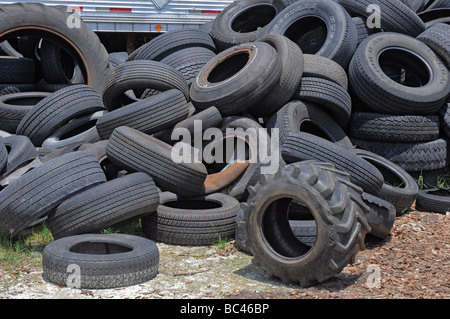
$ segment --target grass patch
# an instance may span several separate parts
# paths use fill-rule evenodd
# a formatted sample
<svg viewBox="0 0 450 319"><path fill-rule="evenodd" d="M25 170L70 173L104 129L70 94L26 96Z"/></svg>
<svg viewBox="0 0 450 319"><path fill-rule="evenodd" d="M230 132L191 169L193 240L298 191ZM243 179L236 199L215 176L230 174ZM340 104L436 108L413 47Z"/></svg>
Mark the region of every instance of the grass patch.
<svg viewBox="0 0 450 319"><path fill-rule="evenodd" d="M12 274L16 274L33 269L38 269L42 267L42 253L46 245L52 242L54 239L50 230L45 224L44 222L28 232L28 233L16 239L12 239L0 234L0 270ZM144 237L146 237L141 228L141 220L137 220L117 227L110 227L99 232L103 234L114 233L124 233Z"/></svg>
<svg viewBox="0 0 450 319"><path fill-rule="evenodd" d="M33 230L30 234L17 239L13 239L0 235L0 265L3 270L9 273L16 273L42 266L42 252L47 244L54 240L49 228L44 223L37 229Z"/></svg>

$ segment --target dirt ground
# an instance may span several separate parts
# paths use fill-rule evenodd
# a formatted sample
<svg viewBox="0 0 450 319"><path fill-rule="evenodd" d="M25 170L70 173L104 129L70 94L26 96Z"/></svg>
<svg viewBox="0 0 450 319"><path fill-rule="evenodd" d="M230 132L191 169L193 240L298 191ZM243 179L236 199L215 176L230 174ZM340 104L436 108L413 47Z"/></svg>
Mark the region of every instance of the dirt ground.
<svg viewBox="0 0 450 319"><path fill-rule="evenodd" d="M24 269L18 274L5 273L0 264L0 299L228 299L406 299L450 299L450 214L423 213L413 210L397 218L389 238L382 240L370 236L366 239L367 247L357 255L355 263L347 266L344 270L333 278L319 285L308 288L283 283L276 278L267 278L264 269L251 263L253 257L236 250L232 243L222 250L214 246L200 247L182 247L158 244L160 251L160 267L158 275L148 282L130 287L97 290L75 289L55 285L46 281L39 267Z"/></svg>

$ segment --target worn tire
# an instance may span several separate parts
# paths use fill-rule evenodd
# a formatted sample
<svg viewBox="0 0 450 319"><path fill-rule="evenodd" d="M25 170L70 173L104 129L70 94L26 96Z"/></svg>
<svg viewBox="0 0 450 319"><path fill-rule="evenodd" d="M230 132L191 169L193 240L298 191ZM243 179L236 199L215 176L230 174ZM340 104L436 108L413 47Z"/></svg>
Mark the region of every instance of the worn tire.
<svg viewBox="0 0 450 319"><path fill-rule="evenodd" d="M395 143L375 142L351 138L354 145L379 155L389 160L408 172L412 171L416 172L421 171L436 170L449 166L448 145L448 140L441 138L431 142L411 143Z"/></svg>
<svg viewBox="0 0 450 319"><path fill-rule="evenodd" d="M186 98L181 91L175 89L171 89L154 96L129 104L121 108L111 111L103 116L97 121L96 128L101 139L109 139L115 128L122 126L127 126L135 129L150 135L171 127L180 121L186 119L188 115L188 110Z"/></svg>
<svg viewBox="0 0 450 319"><path fill-rule="evenodd" d="M425 43L431 48L446 62L448 67L450 68L450 25L443 23L436 23L428 28L416 38Z"/></svg>
<svg viewBox="0 0 450 319"><path fill-rule="evenodd" d="M222 116L228 116L243 112L249 109L267 96L275 87L280 79L282 67L280 58L277 52L272 46L267 43L261 42L252 42L234 46L218 54L203 67L190 89L190 98L195 107L199 110L203 110L214 105L221 112Z"/></svg>
<svg viewBox="0 0 450 319"><path fill-rule="evenodd" d="M294 42L297 43L305 54L313 54L323 56L331 59L346 68L357 46L357 31L354 23L351 17L338 3L332 1L314 0L306 4L302 1L294 3L285 8L268 26L266 33L271 34L275 33L285 35Z"/></svg>
<svg viewBox="0 0 450 319"><path fill-rule="evenodd" d="M428 189L419 191L417 198L416 205L417 208L423 211L445 214L450 211L450 190L441 188L434 188L432 189Z"/></svg>
<svg viewBox="0 0 450 319"><path fill-rule="evenodd" d="M28 58L10 57L0 56L0 84L12 84L10 83L19 84L29 84L34 82L35 74L35 64L34 60Z"/></svg>
<svg viewBox="0 0 450 319"><path fill-rule="evenodd" d="M154 278L158 272L159 266L159 250L156 244L152 241L143 237L126 234L83 234L59 239L52 242L45 247L42 254L43 277L47 280L59 285L85 289L94 289L117 288L134 285L146 282ZM72 265L77 265L81 275L78 283L72 279L70 270Z"/></svg>
<svg viewBox="0 0 450 319"><path fill-rule="evenodd" d="M140 60L148 60L159 61L171 54L180 50L191 47L201 47L209 49L216 53L216 46L213 40L209 34L203 31L190 28L179 29L166 32L159 35L154 38L131 53L128 57L127 61Z"/></svg>
<svg viewBox="0 0 450 319"><path fill-rule="evenodd" d="M151 176L154 180L156 185L164 191L167 190L183 196L196 196L203 195L204 191L204 182L207 176L207 172L205 166L201 163L175 163L171 157L172 146L160 141L153 137L126 126L122 126L114 130L108 142L106 149L108 159L116 165L130 172L135 171L145 172Z"/></svg>
<svg viewBox="0 0 450 319"><path fill-rule="evenodd" d="M214 57L216 53L210 49L202 47L192 47L188 48L182 49L171 54L161 60L161 62L166 64L174 68L180 72L183 76L189 85L193 82L200 71L204 65Z"/></svg>
<svg viewBox="0 0 450 319"><path fill-rule="evenodd" d="M161 196L160 204L155 212L147 216L142 219L142 229L148 237L158 242L176 245L185 245L190 246L209 245L226 239L230 240L234 238L235 230L236 226L235 221L236 215L239 208L239 202L234 198L225 194L215 193L202 197L190 198L186 199L165 191Z"/></svg>
<svg viewBox="0 0 450 319"><path fill-rule="evenodd" d="M105 110L101 96L92 88L84 84L73 85L55 92L42 100L31 109L20 122L17 128L16 134L28 136L36 147L40 147L46 138L47 138L58 129L73 119L99 111Z"/></svg>
<svg viewBox="0 0 450 319"><path fill-rule="evenodd" d="M371 231L366 219L369 208L361 199L362 190L351 183L347 174L337 170L331 165L307 162L288 165L277 173L272 175L263 175L261 181L253 189L251 194L246 203L240 204L244 212L244 217L238 225L245 235L245 243L250 249L255 264L260 265L271 275L281 278L286 282L298 282L304 288L324 281L339 273L355 256L360 248L364 247L364 236ZM297 240L290 227L288 216L289 205L294 200L298 200L307 206L313 216L317 226L317 235L313 247L304 244Z"/></svg>
<svg viewBox="0 0 450 319"><path fill-rule="evenodd" d="M335 122L335 120L317 105L310 103L306 103L299 101L292 101L283 107L267 121L266 127L270 135L273 129L279 129L280 148L282 147L289 135L293 132L305 132L320 136L334 143L336 143L346 148L352 148L353 145L343 129Z"/></svg>
<svg viewBox="0 0 450 319"><path fill-rule="evenodd" d="M358 48L350 64L349 71L349 79L354 92L373 112L400 115L431 115L436 113L444 103L450 92L450 79L449 72L444 64L440 62L435 53L430 48L420 41L411 37L397 33L384 32L374 35L365 40ZM384 72L389 65L393 65L397 68L402 67L410 70L407 78L411 82L395 81Z"/></svg>
<svg viewBox="0 0 450 319"><path fill-rule="evenodd" d="M108 112L106 111L98 111L72 120L58 129L42 142L42 148L54 149L63 148L74 144L83 143L96 143L102 139L99 135L95 126L98 120Z"/></svg>
<svg viewBox="0 0 450 319"><path fill-rule="evenodd" d="M256 118L263 117L267 117L272 115L288 102L294 94L298 87L303 76L304 62L303 54L300 48L293 42L284 36L276 34L266 35L256 41L261 42L266 42L274 47L280 57L282 65L282 72L278 83L271 91L266 98L262 100L256 105L247 111Z"/></svg>
<svg viewBox="0 0 450 319"><path fill-rule="evenodd" d="M263 36L268 25L285 7L281 0L243 0L241 1L236 1L228 5L214 20L211 31L211 34L219 50L222 51L239 44L256 41L259 38Z"/></svg>
<svg viewBox="0 0 450 319"><path fill-rule="evenodd" d="M320 106L331 116L335 119L335 122L339 124L343 129L347 129L350 120L352 109L352 99L348 92L341 86L331 81L325 79L308 77L303 77L299 86L293 97L293 99L314 103Z"/></svg>
<svg viewBox="0 0 450 319"><path fill-rule="evenodd" d="M0 177L4 172L4 170L7 165L8 157L8 152L6 147L4 144L2 139L0 139Z"/></svg>
<svg viewBox="0 0 450 319"><path fill-rule="evenodd" d="M282 148L282 155L287 164L307 160L313 160L333 164L338 169L349 173L351 182L361 187L364 191L376 196L380 195L384 180L383 176L379 170L371 164L355 155L350 150L317 136L302 132L293 132L286 140Z"/></svg>
<svg viewBox="0 0 450 319"><path fill-rule="evenodd" d="M103 94L103 101L106 108L110 111L120 108L124 105L121 99L126 91L131 90L144 90L150 88L162 91L173 89L177 89L183 93L187 101L189 101L189 87L187 82L181 73L175 69L161 62L146 60L137 60L135 61L127 61L114 68L107 80Z"/></svg>
<svg viewBox="0 0 450 319"><path fill-rule="evenodd" d="M370 5L378 5L382 16L381 19L381 29L386 32L393 32L400 33L415 37L422 33L426 28L425 24L415 12L399 0L379 0L375 1L371 0L362 0L358 1L348 0L334 0L343 6L350 14L369 18L374 12L368 9Z"/></svg>
<svg viewBox="0 0 450 319"><path fill-rule="evenodd" d="M337 83L341 86L346 90L348 89L348 77L346 72L344 68L334 61L328 58L318 55L304 54L304 68L303 77L321 78L327 80Z"/></svg>
<svg viewBox="0 0 450 319"><path fill-rule="evenodd" d="M47 41L43 41L40 49L41 65L42 75L45 81L54 84L78 84L85 83L83 75L75 60L64 50L64 48L54 43Z"/></svg>
<svg viewBox="0 0 450 319"><path fill-rule="evenodd" d="M37 219L49 213L67 198L75 193L96 185L106 181L105 176L96 158L88 152L72 152L57 157L32 170L10 184L0 192L0 231L2 235L8 238L14 238L26 227Z"/></svg>
<svg viewBox="0 0 450 319"><path fill-rule="evenodd" d="M3 144L8 148L7 161L6 166L2 174L7 174L12 172L23 165L27 164L39 156L36 149L29 139L29 138L25 136L16 135L12 135L7 137L2 138Z"/></svg>
<svg viewBox="0 0 450 319"><path fill-rule="evenodd" d="M411 175L399 166L379 155L362 149L354 148L352 152L363 159L367 161L377 168L383 175L384 179L384 183L381 190L380 198L386 200L394 206L397 214L399 215L410 209L416 199L419 189L417 182Z"/></svg>
<svg viewBox="0 0 450 319"><path fill-rule="evenodd" d="M349 127L349 133L352 137L365 140L384 142L428 142L438 139L440 134L440 121L437 115L424 116L416 115L393 115L376 113L362 112L353 112Z"/></svg>
<svg viewBox="0 0 450 319"><path fill-rule="evenodd" d="M31 109L38 103L50 95L50 93L42 92L14 92L16 93L7 94L0 96L0 129L6 131L10 133L15 134L20 122Z"/></svg>
<svg viewBox="0 0 450 319"><path fill-rule="evenodd" d="M46 223L55 239L86 233L95 233L107 228L120 224L128 223L133 220L140 218L154 212L159 204L159 193L151 177L144 173L132 173L101 184L93 187L86 191L77 194L71 197L60 204L57 209L50 213Z"/></svg>

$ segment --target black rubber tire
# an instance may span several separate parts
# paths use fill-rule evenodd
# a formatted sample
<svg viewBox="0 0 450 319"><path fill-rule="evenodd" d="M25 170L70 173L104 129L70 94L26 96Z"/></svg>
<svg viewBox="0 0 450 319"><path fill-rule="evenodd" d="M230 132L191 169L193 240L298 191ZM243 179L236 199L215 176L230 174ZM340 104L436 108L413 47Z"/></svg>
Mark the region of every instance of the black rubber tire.
<svg viewBox="0 0 450 319"><path fill-rule="evenodd" d="M90 153L96 157L99 163L105 174L107 181L110 181L124 175L129 173L112 163L108 158L106 152L106 147L109 141L107 140L101 140L94 143L85 143L81 145L78 149L80 151L84 150Z"/></svg>
<svg viewBox="0 0 450 319"><path fill-rule="evenodd" d="M95 33L85 25L83 21L80 21L80 28L69 28L67 22L71 17L72 12L68 12L67 7L61 6L48 6L38 3L16 3L12 4L4 5L0 8L0 41L13 34L19 36L35 34L42 38L50 40L63 46L78 61L86 80L86 84L94 88L99 94L103 89L107 75L110 71L109 66L108 54L106 50Z"/></svg>
<svg viewBox="0 0 450 319"><path fill-rule="evenodd" d="M326 112L335 119L335 122L339 124L343 129L347 129L350 120L352 109L352 99L348 92L341 86L331 81L325 79L309 77L303 77L298 88L293 97L293 99L314 103L323 107Z"/></svg>
<svg viewBox="0 0 450 319"><path fill-rule="evenodd" d="M171 156L172 146L143 133L131 128L123 126L115 129L109 140L106 150L108 159L113 163L129 172L136 171L144 172L150 175L154 180L156 185L163 191L167 190L180 195L190 197L203 195L204 191L204 182L207 176L207 172L205 166L201 163L175 163Z"/></svg>
<svg viewBox="0 0 450 319"><path fill-rule="evenodd" d="M287 164L308 160L313 160L333 164L339 170L349 173L351 182L362 188L366 192L376 196L380 195L384 180L383 176L379 170L371 164L354 154L348 149L317 136L302 132L294 132L288 136L281 150L283 158Z"/></svg>
<svg viewBox="0 0 450 319"><path fill-rule="evenodd" d="M108 140L115 128L122 126L127 126L135 129L150 135L160 131L171 127L180 121L186 119L189 112L186 99L184 95L180 90L172 89L150 97L127 105L123 107L110 112L101 117L97 122L96 128L102 140Z"/></svg>
<svg viewBox="0 0 450 319"><path fill-rule="evenodd" d="M293 220L289 220L289 224L292 231L296 238L302 243L310 247L312 247L315 243L317 235L317 227L315 221L305 221Z"/></svg>
<svg viewBox="0 0 450 319"><path fill-rule="evenodd" d="M370 212L366 215L367 221L371 228L370 234L380 238L387 238L390 234L394 224L397 215L395 208L391 203L387 201L367 193L363 193L362 198L366 204L370 207Z"/></svg>
<svg viewBox="0 0 450 319"><path fill-rule="evenodd" d="M47 138L58 129L73 119L99 111L105 110L100 94L92 88L84 84L73 85L55 92L45 98L35 105L25 116L18 125L16 134L28 136L36 147L40 147L46 138Z"/></svg>
<svg viewBox="0 0 450 319"><path fill-rule="evenodd" d="M335 122L336 121L317 105L310 103L306 103L299 101L293 101L288 103L269 119L266 126L270 135L273 129L279 129L280 147L282 147L285 142L287 137L293 132L305 132L322 137L334 143L336 143L346 148L352 148L353 145L343 129Z"/></svg>
<svg viewBox="0 0 450 319"><path fill-rule="evenodd" d="M450 139L450 98L443 106L439 111L440 122L441 124L441 129L443 133L446 137Z"/></svg>
<svg viewBox="0 0 450 319"><path fill-rule="evenodd" d="M450 8L450 1L448 0L431 0L425 5L424 9L427 10L429 10L443 8Z"/></svg>
<svg viewBox="0 0 450 319"><path fill-rule="evenodd" d="M274 34L270 35L266 35L256 41L268 43L274 47L280 57L282 65L282 72L278 83L271 91L266 98L262 100L256 105L249 109L248 113L252 115L256 118L264 117L268 117L272 115L276 112L288 102L294 94L298 87L303 76L304 62L303 54L300 48L293 42L283 35Z"/></svg>
<svg viewBox="0 0 450 319"><path fill-rule="evenodd" d="M400 0L415 12L419 12L422 11L427 3L428 0Z"/></svg>
<svg viewBox="0 0 450 319"><path fill-rule="evenodd" d="M8 132L12 134L16 133L18 125L28 112L39 102L50 95L50 93L42 92L18 92L0 96L0 129Z"/></svg>
<svg viewBox="0 0 450 319"><path fill-rule="evenodd" d="M127 52L112 52L114 53L109 53L109 60L111 68L114 68L123 63L127 61L128 57L129 56Z"/></svg>
<svg viewBox="0 0 450 319"><path fill-rule="evenodd" d="M96 158L88 152L72 152L57 157L32 170L10 184L0 192L0 231L2 235L8 238L15 238L21 231L35 220L48 214L66 199L75 193L96 185L106 181L105 175L102 170Z"/></svg>
<svg viewBox="0 0 450 319"><path fill-rule="evenodd" d="M159 267L159 250L155 242L140 236L125 234L85 234L72 236L53 241L44 248L42 255L43 276L46 280L62 286L68 286L73 288L92 289L119 288L143 283L152 279L157 275ZM80 274L79 283L70 276L75 273L69 271L73 265L77 265Z"/></svg>
<svg viewBox="0 0 450 319"><path fill-rule="evenodd" d="M173 145L178 142L182 141L184 136L183 133L186 129L190 133L191 139L190 141L184 141L192 145L194 138L195 131L197 126L196 121L200 121L202 133L207 129L213 127L219 127L221 124L223 119L220 113L216 107L210 107L191 116L179 122L171 128L167 130L163 130L155 133L153 136L169 144ZM178 128L181 131L177 131Z"/></svg>
<svg viewBox="0 0 450 319"><path fill-rule="evenodd" d="M298 282L304 288L324 281L339 273L356 255L360 248L364 247L364 236L371 231L366 219L369 208L361 199L362 190L351 183L347 174L337 170L331 165L321 163L309 162L288 165L277 173L272 175L264 175L261 180L253 189L251 194L246 203L240 204L245 216L237 225L244 234L244 245L248 247L254 257L253 263L260 265L271 275L282 278L284 282ZM290 227L288 216L289 206L292 200L298 200L308 207L317 225L317 235L313 247L301 243L295 236Z"/></svg>
<svg viewBox="0 0 450 319"><path fill-rule="evenodd" d="M64 50L64 48L54 43L43 40L41 46L40 51L42 75L45 81L54 84L78 84L85 83L83 75L75 60Z"/></svg>
<svg viewBox="0 0 450 319"><path fill-rule="evenodd" d="M231 136L235 136L245 139L249 148L249 157L254 159L249 165L242 175L225 189L221 191L241 201L246 200L249 195L247 187L256 185L259 181L259 177L261 173L261 169L265 166L271 165L273 163L265 163L265 160L270 158L264 158L265 154L259 151L259 144L266 139L270 144L270 137L265 129L258 123L252 119L240 116L233 116L224 118L220 127L223 133L224 138ZM276 156L275 154L271 155L272 159ZM268 145L268 150L270 150L271 145ZM278 162L282 156L280 154L278 160ZM231 129L231 132L227 131Z"/></svg>
<svg viewBox="0 0 450 319"><path fill-rule="evenodd" d="M268 25L285 7L281 0L242 0L236 1L228 5L214 20L211 31L211 35L215 42L218 49L222 51L236 45L255 41L259 38L263 36Z"/></svg>
<svg viewBox="0 0 450 319"><path fill-rule="evenodd" d="M24 92L30 92L35 91L37 90L35 85L33 84L0 84L0 96L4 95L17 93Z"/></svg>
<svg viewBox="0 0 450 319"><path fill-rule="evenodd" d="M448 146L448 140L442 138L434 141L421 143L395 143L375 142L356 139L351 139L354 145L379 155L387 159L396 164L406 171L424 171L440 169L449 165Z"/></svg>
<svg viewBox="0 0 450 319"><path fill-rule="evenodd" d="M4 56L0 56L0 68L3 72L0 72L0 84L9 84L13 83L18 84L29 84L34 82L35 76L35 64L34 60L28 58L8 57Z"/></svg>
<svg viewBox="0 0 450 319"><path fill-rule="evenodd" d="M160 198L158 190L154 183L153 179L147 174L138 172L129 174L101 184L73 196L61 203L56 210L49 214L46 224L51 231L55 239L76 235L90 233L97 233L101 230L116 226L125 224L143 217L154 212L158 208Z"/></svg>
<svg viewBox="0 0 450 319"><path fill-rule="evenodd" d="M348 0L334 0L343 6L350 14L369 18L372 13L372 11L368 9L370 5L378 5L381 13L381 29L386 32L393 32L405 34L414 37L425 31L426 27L424 23L415 12L399 0L362 0L358 1Z"/></svg>
<svg viewBox="0 0 450 319"><path fill-rule="evenodd" d="M436 23L428 28L416 38L425 43L437 53L446 63L450 69L450 25L443 23Z"/></svg>
<svg viewBox="0 0 450 319"><path fill-rule="evenodd" d="M101 140L99 135L95 126L99 118L107 114L107 110L103 111L99 111L88 115L82 116L72 120L58 129L43 141L42 146L44 148L54 149L63 148L74 144L83 143L95 143Z"/></svg>
<svg viewBox="0 0 450 319"><path fill-rule="evenodd" d="M362 112L353 112L349 127L349 133L352 137L365 140L384 142L428 142L438 139L440 134L440 121L437 115L424 116L418 115L393 115L376 113Z"/></svg>
<svg viewBox="0 0 450 319"><path fill-rule="evenodd" d="M139 60L147 60L160 61L167 56L177 51L191 47L204 47L216 52L216 47L214 42L210 35L203 31L190 28L179 29L166 32L159 35L154 38L131 53L126 61Z"/></svg>
<svg viewBox="0 0 450 319"><path fill-rule="evenodd" d="M373 28L369 28L367 25L367 19L363 17L359 16L354 16L356 17L352 17L352 19L356 27L358 36L357 46L358 46L368 37L373 34L377 32L377 29Z"/></svg>
<svg viewBox="0 0 450 319"><path fill-rule="evenodd" d="M142 229L148 237L156 241L174 245L191 246L210 245L221 241L234 239L236 225L235 219L240 206L239 201L232 197L224 194L216 193L201 197L190 198L186 199L169 192L163 192L160 196L160 204L155 213L148 215L142 219Z"/></svg>
<svg viewBox="0 0 450 319"><path fill-rule="evenodd" d="M222 116L231 116L246 111L263 99L274 89L280 79L282 68L281 60L276 50L269 44L262 42L253 42L234 46L218 54L203 67L190 89L190 98L196 109L203 110L214 105L221 112Z"/></svg>
<svg viewBox="0 0 450 319"><path fill-rule="evenodd" d="M28 137L19 135L13 135L6 137L2 138L3 144L8 148L7 163L5 169L2 174L7 174L12 172L18 168L30 162L35 159L38 155L37 150L31 142Z"/></svg>
<svg viewBox="0 0 450 319"><path fill-rule="evenodd" d="M339 64L332 60L328 58L318 55L304 54L304 68L303 77L310 78L308 77L316 78L320 78L328 80L336 83L343 87L346 91L348 88L348 77L346 72Z"/></svg>
<svg viewBox="0 0 450 319"><path fill-rule="evenodd" d="M422 211L444 214L448 213L450 210L450 189L440 188L434 188L432 189L427 189L419 191L416 202L416 207Z"/></svg>
<svg viewBox="0 0 450 319"><path fill-rule="evenodd" d="M415 179L407 172L399 166L379 155L362 149L354 148L353 153L372 164L374 166L383 174L384 182L381 191L380 198L385 200L392 204L395 208L397 215L400 215L412 207L419 191L418 185Z"/></svg>
<svg viewBox="0 0 450 319"><path fill-rule="evenodd" d="M192 47L177 51L169 55L160 61L174 68L180 72L183 76L189 85L193 82L200 71L205 64L213 58L215 57L216 53L210 49L202 47Z"/></svg>
<svg viewBox="0 0 450 319"><path fill-rule="evenodd" d="M108 78L103 94L103 101L106 108L110 111L117 109L123 106L121 99L125 92L129 90L142 91L149 88L155 89L160 91L164 91L172 89L177 89L183 93L187 101L189 101L189 87L187 82L181 73L175 69L161 62L145 60L138 60L134 61L129 61L125 62L113 69Z"/></svg>
<svg viewBox="0 0 450 319"><path fill-rule="evenodd" d="M397 33L384 32L374 35L365 40L358 48L349 66L349 79L354 92L373 112L400 115L434 115L444 103L450 92L450 79L449 72L444 64L440 62L435 53L430 48L420 41L411 37ZM381 64L386 67L386 63L395 64L395 67L405 68L412 82L407 85L394 81L384 73ZM432 70L432 75L426 70Z"/></svg>
<svg viewBox="0 0 450 319"><path fill-rule="evenodd" d="M7 167L8 156L8 152L6 147L4 144L2 139L0 139L0 176L3 175L6 165Z"/></svg>
<svg viewBox="0 0 450 319"><path fill-rule="evenodd" d="M350 15L337 3L332 1L318 0L311 0L307 5L301 1L292 4L279 13L267 28L266 34L283 34L299 45L304 54L313 54L323 56L335 61L346 69L357 46L357 32L356 27Z"/></svg>
<svg viewBox="0 0 450 319"><path fill-rule="evenodd" d="M426 26L429 27L437 23L445 23L449 24L450 22L450 8L439 8L437 9L432 9L421 12L418 14L420 18L424 21Z"/></svg>

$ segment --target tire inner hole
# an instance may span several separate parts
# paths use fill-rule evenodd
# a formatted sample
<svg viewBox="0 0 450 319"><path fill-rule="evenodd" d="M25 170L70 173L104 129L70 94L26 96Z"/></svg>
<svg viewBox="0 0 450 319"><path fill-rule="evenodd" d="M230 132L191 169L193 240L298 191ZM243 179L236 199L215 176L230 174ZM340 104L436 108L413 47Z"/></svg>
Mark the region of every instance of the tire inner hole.
<svg viewBox="0 0 450 319"><path fill-rule="evenodd" d="M265 238L268 243L275 252L280 255L287 258L297 258L301 257L311 250L315 246L317 231L317 225L313 215L307 205L299 201L295 201L291 198L281 198L269 204L262 217L262 231Z"/></svg>
<svg viewBox="0 0 450 319"><path fill-rule="evenodd" d="M284 35L294 42L300 47L304 54L315 54L319 52L323 46L327 38L328 32L327 26L324 20L318 17L304 17L292 23L287 29L284 33Z"/></svg>
<svg viewBox="0 0 450 319"><path fill-rule="evenodd" d="M383 72L392 80L402 85L409 87L423 87L430 83L432 79L432 74L431 69L423 59L408 50L400 48L388 48L382 51L381 51L378 57L378 62Z"/></svg>
<svg viewBox="0 0 450 319"><path fill-rule="evenodd" d="M84 242L81 242L72 246L69 250L70 252L82 254L97 254L106 255L123 253L133 251L130 247L113 243L100 242L92 241L88 241Z"/></svg>
<svg viewBox="0 0 450 319"><path fill-rule="evenodd" d="M235 54L228 57L215 66L208 76L207 80L211 83L218 83L228 79L237 74L241 70L242 70L249 61L250 56L248 52L239 52Z"/></svg>
<svg viewBox="0 0 450 319"><path fill-rule="evenodd" d="M241 12L232 20L231 27L232 30L239 33L247 33L255 31L269 24L273 20L277 13L276 8L268 4L261 4L247 8Z"/></svg>
<svg viewBox="0 0 450 319"><path fill-rule="evenodd" d="M163 204L164 206L176 209L191 210L203 210L214 209L222 207L223 206L219 203L214 201L201 199L197 200L198 199L181 199L183 200L170 201Z"/></svg>

